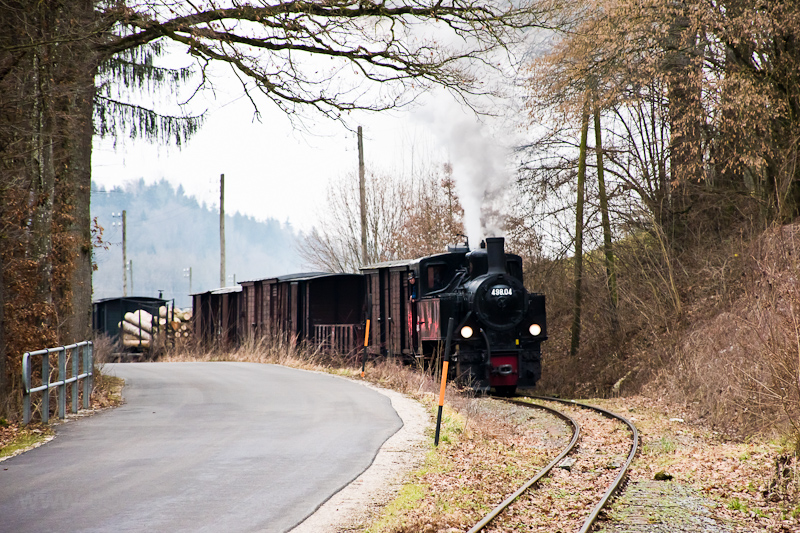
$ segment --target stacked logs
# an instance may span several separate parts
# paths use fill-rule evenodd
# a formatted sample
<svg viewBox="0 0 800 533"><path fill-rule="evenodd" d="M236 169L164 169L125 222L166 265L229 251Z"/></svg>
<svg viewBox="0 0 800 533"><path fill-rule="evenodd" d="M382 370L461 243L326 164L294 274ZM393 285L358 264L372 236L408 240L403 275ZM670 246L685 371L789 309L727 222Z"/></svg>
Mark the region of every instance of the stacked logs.
<svg viewBox="0 0 800 533"><path fill-rule="evenodd" d="M160 306L158 319L143 309L125 313L123 321L118 324L121 332L121 341L123 346L131 348L150 348L157 343L183 341L190 337L192 321L192 309L184 310Z"/></svg>
<svg viewBox="0 0 800 533"><path fill-rule="evenodd" d="M182 341L189 338L191 333L192 319L192 308L184 310L177 308L168 309L165 305L159 309L159 325L165 328L168 338Z"/></svg>
<svg viewBox="0 0 800 533"><path fill-rule="evenodd" d="M145 310L140 309L133 312L129 312L125 313L123 321L119 323L122 344L126 347L135 347L148 348L153 344L154 330L153 316Z"/></svg>

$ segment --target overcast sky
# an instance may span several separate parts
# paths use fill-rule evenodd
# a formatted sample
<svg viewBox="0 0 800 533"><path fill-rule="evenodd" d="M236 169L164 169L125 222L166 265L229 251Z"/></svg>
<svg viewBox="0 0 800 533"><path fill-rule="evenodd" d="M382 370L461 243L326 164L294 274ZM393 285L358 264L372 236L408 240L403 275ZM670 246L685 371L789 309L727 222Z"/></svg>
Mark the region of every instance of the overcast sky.
<svg viewBox="0 0 800 533"><path fill-rule="evenodd" d="M107 188L141 178L150 183L164 178L176 186L180 183L187 193L210 205L219 206L219 175L225 173L225 211L251 215L259 219L274 218L305 231L318 222L320 212L325 209L326 190L330 180L357 171L357 140L355 134L340 124L309 113L305 131L297 130L288 119L265 99L256 101L262 114L260 122L255 120L253 104L241 94L241 88L227 70L216 72L215 94L203 93L192 101L194 109L207 109L204 127L181 149L154 145L141 141L121 140L115 146L111 140L95 139L93 158L93 180ZM352 115L351 125L363 125L366 164L369 168L409 175L410 165L452 163L459 194L466 209L476 212L489 182L506 183L511 175L506 149L517 134L507 116L499 120L481 119L459 105L447 92L424 95L416 106L388 113ZM475 216L466 222L470 240L475 245L483 235Z"/></svg>

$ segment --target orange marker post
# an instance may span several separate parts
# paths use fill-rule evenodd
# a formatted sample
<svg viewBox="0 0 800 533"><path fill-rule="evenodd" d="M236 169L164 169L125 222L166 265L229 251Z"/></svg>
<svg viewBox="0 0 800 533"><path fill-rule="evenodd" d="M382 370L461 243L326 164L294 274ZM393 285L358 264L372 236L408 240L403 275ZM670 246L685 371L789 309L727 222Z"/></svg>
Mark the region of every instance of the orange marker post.
<svg viewBox="0 0 800 533"><path fill-rule="evenodd" d="M454 325L454 319L450 317L448 324L443 363L438 409L437 422L435 436L435 446L438 446L445 393L446 391L446 385L449 363L449 356Z"/></svg>
<svg viewBox="0 0 800 533"><path fill-rule="evenodd" d="M361 377L363 378L365 375L365 367L367 356L367 351L369 335L370 323L370 319L367 319L366 322L363 354L362 363Z"/></svg>

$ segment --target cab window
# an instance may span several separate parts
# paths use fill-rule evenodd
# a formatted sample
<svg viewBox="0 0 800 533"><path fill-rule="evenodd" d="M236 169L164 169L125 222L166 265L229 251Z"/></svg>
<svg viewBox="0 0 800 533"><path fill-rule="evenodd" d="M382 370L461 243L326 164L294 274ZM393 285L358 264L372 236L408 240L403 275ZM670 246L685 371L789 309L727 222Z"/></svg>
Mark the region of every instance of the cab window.
<svg viewBox="0 0 800 533"><path fill-rule="evenodd" d="M447 268L445 264L431 264L427 266L426 273L426 283L428 291L435 291L444 288L448 282L446 274Z"/></svg>

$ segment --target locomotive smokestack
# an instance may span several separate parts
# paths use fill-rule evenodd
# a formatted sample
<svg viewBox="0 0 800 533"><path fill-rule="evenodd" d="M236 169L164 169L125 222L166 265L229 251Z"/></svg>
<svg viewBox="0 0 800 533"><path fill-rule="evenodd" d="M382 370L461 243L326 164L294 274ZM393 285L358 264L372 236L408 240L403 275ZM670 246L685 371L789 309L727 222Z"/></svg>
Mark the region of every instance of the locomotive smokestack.
<svg viewBox="0 0 800 533"><path fill-rule="evenodd" d="M486 244L488 259L488 272L489 274L506 272L506 262L504 248L504 237L488 237L486 240Z"/></svg>

